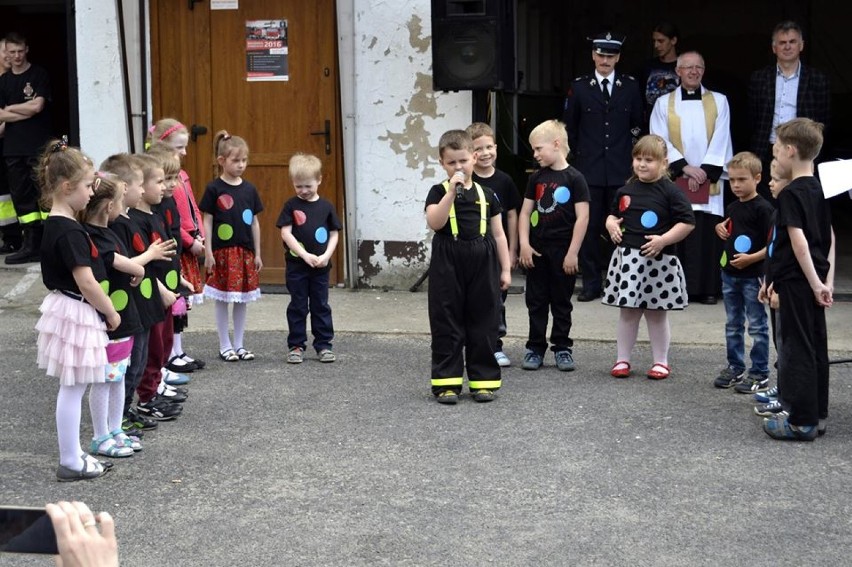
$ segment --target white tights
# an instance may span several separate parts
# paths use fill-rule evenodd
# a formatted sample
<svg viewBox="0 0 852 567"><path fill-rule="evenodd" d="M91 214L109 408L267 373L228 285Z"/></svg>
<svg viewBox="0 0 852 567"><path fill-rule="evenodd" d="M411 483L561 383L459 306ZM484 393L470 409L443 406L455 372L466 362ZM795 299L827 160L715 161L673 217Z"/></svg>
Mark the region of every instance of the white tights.
<svg viewBox="0 0 852 567"><path fill-rule="evenodd" d="M109 382L93 384L89 394L89 406L93 424L94 438L101 438L116 430L120 430L123 414L125 393L123 380L116 382Z"/></svg>
<svg viewBox="0 0 852 567"><path fill-rule="evenodd" d="M667 312L663 310L649 310L630 308L621 308L617 328L617 360L629 362L637 338L640 319L645 316L650 342L653 362L668 365L668 353L671 337L670 328L667 317Z"/></svg>
<svg viewBox="0 0 852 567"><path fill-rule="evenodd" d="M228 307L229 303L221 301L215 301L215 314L220 346L220 352L224 352L230 349L238 349L244 347L244 337L247 309L247 304L238 302L233 303L233 319L234 331L233 335L234 339L232 344L229 335L229 326Z"/></svg>
<svg viewBox="0 0 852 567"><path fill-rule="evenodd" d="M72 470L78 471L83 469L82 449L80 443L81 406L83 397L88 384L76 384L72 386L60 385L56 407L56 425L60 456L60 464Z"/></svg>

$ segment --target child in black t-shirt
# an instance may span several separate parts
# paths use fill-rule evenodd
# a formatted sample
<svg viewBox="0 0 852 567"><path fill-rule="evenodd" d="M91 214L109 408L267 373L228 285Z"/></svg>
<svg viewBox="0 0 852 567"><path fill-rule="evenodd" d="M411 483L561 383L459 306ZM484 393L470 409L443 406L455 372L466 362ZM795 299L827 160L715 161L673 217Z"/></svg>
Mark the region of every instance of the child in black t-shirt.
<svg viewBox="0 0 852 567"><path fill-rule="evenodd" d="M526 269L526 304L529 315L529 332L522 369L535 370L541 367L548 344L546 335L549 313L554 313L550 340L557 368L562 371L574 371L573 342L570 337L572 304L571 299L574 290L578 268L578 256L589 222L589 190L584 177L577 169L567 163L568 139L564 123L550 119L540 124L530 132L529 140L541 168L530 176L519 218L520 265Z"/></svg>
<svg viewBox="0 0 852 567"><path fill-rule="evenodd" d="M220 176L208 183L198 209L203 213L204 234L209 235L205 241L205 266L208 275L203 294L213 300L219 338L219 357L227 362L254 360L255 354L243 345L247 314L247 303L260 300L259 273L263 266L261 255L261 238L258 216L264 209L256 186L242 178L248 164L249 150L247 142L241 136L233 136L222 129L213 137L216 159L221 171ZM232 313L233 325L233 341L229 333L229 304Z"/></svg>
<svg viewBox="0 0 852 567"><path fill-rule="evenodd" d="M494 391L501 387L501 370L494 356L497 334L500 300L499 291L507 289L512 279L508 248L500 216L501 206L492 190L471 180L476 157L471 136L462 130L450 130L442 135L439 141L439 161L448 178L445 182L431 186L425 206L427 224L434 232L430 262L428 297L432 355L431 389L439 404L456 404L463 385L463 373L466 366L471 395L476 402L491 402L495 397Z"/></svg>
<svg viewBox="0 0 852 567"><path fill-rule="evenodd" d="M55 417L59 454L59 465L56 473L58 481L72 481L97 478L106 472L106 466L82 451L79 438L82 400L89 384L105 382L104 367L107 362L107 331L115 330L121 324L121 317L100 284L106 279L106 272L98 251L83 227L75 220L75 215L84 209L92 190L94 171L91 160L77 149L67 146L67 139L50 142L39 161L37 172L44 201L51 213L45 222L41 252L41 273L43 282L49 292L40 306L41 317L36 325L37 332L38 366L59 381Z"/></svg>
<svg viewBox="0 0 852 567"><path fill-rule="evenodd" d="M655 134L641 137L632 150L634 175L626 185L618 190L605 226L616 248L611 258L602 303L620 308L617 330L617 359L610 372L614 378L628 378L631 374L631 357L641 319L645 318L654 363L645 375L650 379L659 380L668 378L671 370L668 361L671 334L667 314L669 310L685 309L688 301L684 272L673 246L681 241L693 230L695 221L691 206L686 197L668 177L667 147L665 140Z"/></svg>
<svg viewBox="0 0 852 567"><path fill-rule="evenodd" d="M769 339L768 322L765 307L758 299L766 253L766 237L772 225L775 208L756 192L761 178L761 160L751 152L741 152L734 156L727 165L731 190L738 200L731 203L726 210L726 218L715 226L716 235L723 240L725 248L720 260L723 295L727 315L726 330L727 365L713 382L717 388L733 388L740 393L753 393L768 390L769 376ZM744 331L748 320L748 332L752 339L752 347L750 351L751 367L746 378Z"/></svg>
<svg viewBox="0 0 852 567"><path fill-rule="evenodd" d="M829 210L819 183L813 176L813 159L819 154L823 141L823 125L807 118L796 118L777 127L773 153L783 177L788 171L793 179L778 196L778 212L772 240L767 248L774 289L779 298L777 343L779 400L785 412L764 420L763 430L774 439L811 441L825 431L825 421L828 416L828 392L829 374L825 309L833 304L834 258L834 237Z"/></svg>
<svg viewBox="0 0 852 567"><path fill-rule="evenodd" d="M289 163L289 171L296 195L285 203L276 223L280 230L286 251L286 284L291 298L287 310L288 329L288 363L295 364L302 363L307 342L307 317L310 312L314 347L320 362L331 363L337 359L331 347L334 336L331 308L328 303L329 275L331 260L338 242L338 235L342 227L332 204L318 195L318 187L322 181L321 162L316 156L298 153L293 156Z"/></svg>
<svg viewBox="0 0 852 567"><path fill-rule="evenodd" d="M477 122L470 125L466 130L473 140L475 159L472 181L489 188L494 192L501 204L501 218L509 249L510 260L513 268L517 264L518 242L517 224L520 205L520 196L513 180L509 175L495 167L497 156L497 148L492 128L483 122ZM502 338L506 336L507 329L505 303L508 293L504 289L501 293L500 320L496 345L495 358L501 367L511 366L511 361L503 350Z"/></svg>

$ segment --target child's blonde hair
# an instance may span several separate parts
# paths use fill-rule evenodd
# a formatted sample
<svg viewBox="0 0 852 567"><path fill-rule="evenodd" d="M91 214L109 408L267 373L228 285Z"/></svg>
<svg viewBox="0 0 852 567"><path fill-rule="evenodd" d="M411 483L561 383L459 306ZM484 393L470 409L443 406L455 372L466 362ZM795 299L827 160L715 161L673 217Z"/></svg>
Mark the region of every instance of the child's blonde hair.
<svg viewBox="0 0 852 567"><path fill-rule="evenodd" d="M36 175L41 191L40 205L46 209L51 209L53 198L63 181L67 181L72 185L78 183L94 166L92 160L79 149L68 145L67 137L51 140L45 147L36 167Z"/></svg>
<svg viewBox="0 0 852 567"><path fill-rule="evenodd" d="M483 122L474 122L466 128L466 131L470 136L473 141L483 136L487 136L494 140L494 133L491 127L487 124Z"/></svg>
<svg viewBox="0 0 852 567"><path fill-rule="evenodd" d="M649 134L640 138L633 147L631 154L631 158L642 157L647 157L667 164L667 154L668 150L666 142L660 135ZM663 169L662 177L669 178L668 168ZM634 172L628 181L634 181L638 178Z"/></svg>
<svg viewBox="0 0 852 567"><path fill-rule="evenodd" d="M143 174L143 182L148 180L152 177L155 170L164 168L160 160L151 155L145 154L135 154L134 158Z"/></svg>
<svg viewBox="0 0 852 567"><path fill-rule="evenodd" d="M82 223L86 223L99 214L110 202L114 202L119 194L118 190L120 179L115 175L111 173L103 171L96 171L93 186L93 194L86 206L86 208L78 213L78 220Z"/></svg>
<svg viewBox="0 0 852 567"><path fill-rule="evenodd" d="M534 145L534 140L545 140L549 142L559 141L562 149L563 156L567 158L570 151L567 130L565 123L555 119L551 119L543 122L536 126L529 134L529 142Z"/></svg>
<svg viewBox="0 0 852 567"><path fill-rule="evenodd" d="M125 153L120 153L110 156L100 164L99 171L109 172L117 176L122 181L126 183L131 183L135 172L141 172L141 168L131 154Z"/></svg>
<svg viewBox="0 0 852 567"><path fill-rule="evenodd" d="M314 155L302 153L296 153L291 158L289 162L289 173L291 180L308 180L306 179L320 180L322 164L320 159Z"/></svg>
<svg viewBox="0 0 852 567"><path fill-rule="evenodd" d="M175 134L188 134L188 130L186 126L182 124L179 120L172 118L164 118L159 120L149 128L148 134L145 145L146 149L156 143L164 143Z"/></svg>
<svg viewBox="0 0 852 567"><path fill-rule="evenodd" d="M161 164L166 177L171 177L176 176L180 173L181 167L180 160L171 147L163 143L155 143L147 150L147 154L159 160Z"/></svg>
<svg viewBox="0 0 852 567"><path fill-rule="evenodd" d="M775 131L778 141L785 145L789 145L795 147L797 151L799 159L803 161L809 161L814 159L819 153L822 147L824 139L823 135L824 125L809 118L795 118L776 127Z"/></svg>
<svg viewBox="0 0 852 567"><path fill-rule="evenodd" d="M727 164L727 168L729 171L733 168L744 169L748 171L754 179L755 178L762 173L762 164L760 158L753 153L748 151L736 153Z"/></svg>
<svg viewBox="0 0 852 567"><path fill-rule="evenodd" d="M226 130L220 130L214 137L214 157L228 157L235 151L248 155L249 148L246 142L242 137L229 134Z"/></svg>

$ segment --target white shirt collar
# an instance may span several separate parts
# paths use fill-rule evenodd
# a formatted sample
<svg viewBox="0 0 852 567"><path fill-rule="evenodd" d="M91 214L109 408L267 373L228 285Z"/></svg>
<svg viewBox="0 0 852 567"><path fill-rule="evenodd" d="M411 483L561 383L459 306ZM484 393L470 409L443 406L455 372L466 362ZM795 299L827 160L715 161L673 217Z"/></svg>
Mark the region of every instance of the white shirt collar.
<svg viewBox="0 0 852 567"><path fill-rule="evenodd" d="M609 76L605 77L602 75L596 70L595 71L595 76L598 82L598 84L601 84L604 78L610 79L608 84L611 85L614 83L614 76L615 72L611 73Z"/></svg>

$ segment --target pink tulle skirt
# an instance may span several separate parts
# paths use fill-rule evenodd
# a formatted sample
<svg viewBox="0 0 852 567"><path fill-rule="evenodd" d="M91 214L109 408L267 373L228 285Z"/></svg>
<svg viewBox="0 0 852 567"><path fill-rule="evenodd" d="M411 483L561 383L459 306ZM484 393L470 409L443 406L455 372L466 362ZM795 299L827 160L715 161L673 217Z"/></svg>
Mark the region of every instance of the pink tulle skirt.
<svg viewBox="0 0 852 567"><path fill-rule="evenodd" d="M100 383L105 381L104 368L107 363L106 346L109 341L106 332L106 325L100 318L98 312L89 304L66 296L56 291L47 295L40 306L41 316L35 327L38 332L38 367L47 371L47 375L59 378L61 385Z"/></svg>

